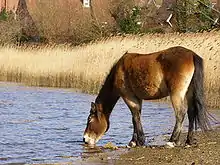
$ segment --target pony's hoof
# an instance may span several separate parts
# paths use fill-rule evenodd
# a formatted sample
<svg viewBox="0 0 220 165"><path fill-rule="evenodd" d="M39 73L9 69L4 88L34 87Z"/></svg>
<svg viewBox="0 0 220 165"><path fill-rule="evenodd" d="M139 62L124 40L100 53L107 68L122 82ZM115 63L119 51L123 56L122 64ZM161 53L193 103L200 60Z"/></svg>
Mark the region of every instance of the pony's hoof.
<svg viewBox="0 0 220 165"><path fill-rule="evenodd" d="M194 143L185 143L184 148L188 148L197 146L197 142L192 142Z"/></svg>
<svg viewBox="0 0 220 165"><path fill-rule="evenodd" d="M194 139L187 139L186 144L185 142L185 146L188 145L192 146L193 145L197 145L197 141L194 137Z"/></svg>
<svg viewBox="0 0 220 165"><path fill-rule="evenodd" d="M176 146L175 142L167 142L165 146L167 148L174 148Z"/></svg>
<svg viewBox="0 0 220 165"><path fill-rule="evenodd" d="M128 146L131 147L132 147L132 148L137 146L136 142L132 141L131 141Z"/></svg>

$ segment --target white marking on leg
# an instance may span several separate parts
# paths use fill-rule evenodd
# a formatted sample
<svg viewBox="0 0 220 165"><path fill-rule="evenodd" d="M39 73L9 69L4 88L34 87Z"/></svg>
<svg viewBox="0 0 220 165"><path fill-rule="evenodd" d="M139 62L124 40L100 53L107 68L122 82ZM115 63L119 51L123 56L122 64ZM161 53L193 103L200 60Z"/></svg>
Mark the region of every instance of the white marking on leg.
<svg viewBox="0 0 220 165"><path fill-rule="evenodd" d="M131 147L136 147L136 142L131 141L133 142L131 142Z"/></svg>
<svg viewBox="0 0 220 165"><path fill-rule="evenodd" d="M132 141L129 143L130 144L126 146L127 148L136 147L136 142Z"/></svg>

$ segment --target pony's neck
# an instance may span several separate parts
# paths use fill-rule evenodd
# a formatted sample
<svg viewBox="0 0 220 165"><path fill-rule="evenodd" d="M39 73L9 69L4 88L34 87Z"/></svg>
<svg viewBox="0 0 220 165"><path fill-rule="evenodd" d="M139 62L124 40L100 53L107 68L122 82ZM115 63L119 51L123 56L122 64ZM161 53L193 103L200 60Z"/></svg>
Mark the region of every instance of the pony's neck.
<svg viewBox="0 0 220 165"><path fill-rule="evenodd" d="M98 96L97 97L95 102L98 104L101 104L102 106L103 112L107 118L107 119L109 118L112 111L119 98L119 96L117 92L113 90L112 91L108 91L108 93L106 90L102 89L101 90Z"/></svg>
<svg viewBox="0 0 220 165"><path fill-rule="evenodd" d="M107 77L106 78L105 82L101 89L102 90L100 90L95 102L102 105L103 112L107 118L108 119L115 105L119 98L119 95L117 91L114 86L115 76L115 75L117 68L117 62L111 69Z"/></svg>

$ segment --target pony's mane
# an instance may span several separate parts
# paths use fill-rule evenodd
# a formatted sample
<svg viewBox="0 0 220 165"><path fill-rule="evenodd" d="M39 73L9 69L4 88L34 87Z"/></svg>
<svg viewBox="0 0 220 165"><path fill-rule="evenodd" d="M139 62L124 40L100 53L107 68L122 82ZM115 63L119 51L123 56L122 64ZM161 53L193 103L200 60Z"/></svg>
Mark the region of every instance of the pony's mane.
<svg viewBox="0 0 220 165"><path fill-rule="evenodd" d="M113 84L114 86L115 74L117 69L118 63L124 58L121 58L115 62L109 72L108 75L107 75L103 85L102 86L97 97L95 101L97 103L99 103L102 98L102 101L108 101L106 100L110 99L110 94L112 94L114 90ZM122 57L126 54L128 53L126 52L125 52Z"/></svg>
<svg viewBox="0 0 220 165"><path fill-rule="evenodd" d="M96 102L99 102L100 97L104 97L104 95L107 95L107 90L112 91L113 89L113 83L115 79L115 75L114 77L116 70L117 66L117 62L115 62L110 70L110 71L106 77L106 78L103 85L102 86L96 99Z"/></svg>

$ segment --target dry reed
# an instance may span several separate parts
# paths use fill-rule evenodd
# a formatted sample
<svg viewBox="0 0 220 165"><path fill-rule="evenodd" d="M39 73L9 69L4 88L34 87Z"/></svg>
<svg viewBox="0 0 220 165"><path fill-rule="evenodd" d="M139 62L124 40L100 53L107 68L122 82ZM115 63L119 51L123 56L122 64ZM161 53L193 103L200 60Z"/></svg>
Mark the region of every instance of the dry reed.
<svg viewBox="0 0 220 165"><path fill-rule="evenodd" d="M220 71L219 73L220 63L219 53L220 47L220 32L206 32L196 34L192 33L186 34L159 34L138 36L114 37L105 40L99 41L82 46L74 47L72 48L64 45L35 48L17 48L8 46L0 48L0 81L9 81L22 82L29 85L40 86L62 87L75 88L80 89L85 92L93 93L97 93L106 75L115 61L120 58L125 51L132 52L147 53L165 49L174 46L181 45L194 51L199 55L203 57L205 61L205 83L207 102L210 107L220 107L220 86L218 83L220 79Z"/></svg>

